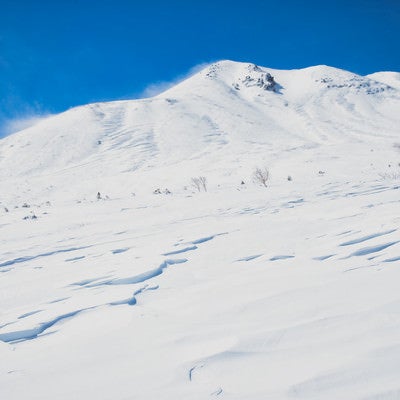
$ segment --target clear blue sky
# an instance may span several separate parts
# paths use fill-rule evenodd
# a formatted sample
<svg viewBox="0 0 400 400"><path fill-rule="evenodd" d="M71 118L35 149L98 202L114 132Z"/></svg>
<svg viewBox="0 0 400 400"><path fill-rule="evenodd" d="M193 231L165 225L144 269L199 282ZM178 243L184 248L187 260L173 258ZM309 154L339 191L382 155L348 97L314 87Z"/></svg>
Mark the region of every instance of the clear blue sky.
<svg viewBox="0 0 400 400"><path fill-rule="evenodd" d="M253 62L268 67L282 69L300 68L320 64L325 64L364 74L385 70L400 71L400 0L392 0L270 1L266 0L234 1L204 0L200 2L177 0L162 1L126 0L0 0L0 137L7 129L6 122L23 119L30 116L63 111L73 106L98 101L137 97L152 83L175 80L197 64L224 59Z"/></svg>

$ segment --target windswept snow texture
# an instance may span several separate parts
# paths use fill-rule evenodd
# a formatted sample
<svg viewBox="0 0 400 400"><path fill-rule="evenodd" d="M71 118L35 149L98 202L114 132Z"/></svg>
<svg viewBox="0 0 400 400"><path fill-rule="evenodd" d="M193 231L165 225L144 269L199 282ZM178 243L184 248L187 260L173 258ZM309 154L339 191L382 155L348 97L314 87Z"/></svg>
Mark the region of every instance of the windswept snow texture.
<svg viewBox="0 0 400 400"><path fill-rule="evenodd" d="M400 73L381 72L364 77L325 65L290 71L273 70L252 64L223 61L209 65L197 74L154 98L93 104L74 108L0 141L0 400L142 399L320 400L357 400L400 399L400 215ZM253 178L256 167L270 171L266 187ZM195 186L201 176L205 186Z"/></svg>
<svg viewBox="0 0 400 400"><path fill-rule="evenodd" d="M24 262L34 260L38 258L51 256L55 254L69 252L80 250L86 247L77 247L75 248L61 249L32 256L18 257L17 258L0 263L0 267L10 266L15 264L24 263Z"/></svg>
<svg viewBox="0 0 400 400"><path fill-rule="evenodd" d="M394 241L396 242L392 242L374 246L363 248L358 250L350 255L350 257L353 256L361 256L368 255L372 253L380 252L385 249L398 243L400 242L398 241Z"/></svg>
<svg viewBox="0 0 400 400"><path fill-rule="evenodd" d="M0 335L0 340L4 342L15 342L27 340L31 340L36 338L58 323L66 319L71 318L85 310L78 310L69 313L58 316L50 320L51 321L44 322L35 327L31 329L24 330L5 333Z"/></svg>
<svg viewBox="0 0 400 400"><path fill-rule="evenodd" d="M377 237L386 235L394 232L396 230L390 230L388 231L382 232L369 235L359 238L348 241L340 244L340 246L347 246L356 244L360 243L373 239Z"/></svg>
<svg viewBox="0 0 400 400"><path fill-rule="evenodd" d="M156 268L131 277L114 279L97 282L93 283L89 283L84 286L88 287L93 287L107 285L129 285L144 282L162 274L163 272L168 266L187 262L187 259L168 259L163 262L160 266Z"/></svg>
<svg viewBox="0 0 400 400"><path fill-rule="evenodd" d="M185 248L169 252L162 254L165 256L174 255L184 253L195 250L199 247L195 246L188 246L190 247L185 247Z"/></svg>

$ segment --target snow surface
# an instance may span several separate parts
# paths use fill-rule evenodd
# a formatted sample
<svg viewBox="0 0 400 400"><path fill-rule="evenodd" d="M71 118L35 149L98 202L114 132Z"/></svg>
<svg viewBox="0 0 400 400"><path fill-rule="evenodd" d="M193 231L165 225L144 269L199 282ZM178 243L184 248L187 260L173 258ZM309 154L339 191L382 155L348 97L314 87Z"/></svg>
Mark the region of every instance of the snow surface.
<svg viewBox="0 0 400 400"><path fill-rule="evenodd" d="M0 399L8 399L237 399L340 399L385 400L400 399L400 94L397 73L378 73L365 77L326 66L287 71L276 70L222 60L154 98L93 104L74 108L0 141ZM251 181L254 168L269 167L270 177L267 189ZM191 177L207 177L207 192L198 192L191 184ZM266 72L274 76L275 86L267 87Z"/></svg>
<svg viewBox="0 0 400 400"><path fill-rule="evenodd" d="M375 80L379 82L384 83L395 88L400 89L400 73L398 72L394 72L386 71L384 72L380 72L368 75L366 76L369 78Z"/></svg>

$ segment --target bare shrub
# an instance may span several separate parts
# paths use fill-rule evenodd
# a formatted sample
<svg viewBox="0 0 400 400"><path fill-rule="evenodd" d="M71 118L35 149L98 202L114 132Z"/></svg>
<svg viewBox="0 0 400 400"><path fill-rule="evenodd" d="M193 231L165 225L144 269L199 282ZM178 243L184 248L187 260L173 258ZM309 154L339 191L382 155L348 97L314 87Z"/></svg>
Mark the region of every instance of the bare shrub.
<svg viewBox="0 0 400 400"><path fill-rule="evenodd" d="M383 180L399 180L400 178L400 172L395 172L391 173L385 172L383 173L379 173L380 178Z"/></svg>
<svg viewBox="0 0 400 400"><path fill-rule="evenodd" d="M191 183L194 188L199 192L200 192L203 190L205 192L207 192L207 181L206 177L202 176L198 176L200 177L195 177L191 178Z"/></svg>
<svg viewBox="0 0 400 400"><path fill-rule="evenodd" d="M261 168L257 167L254 171L252 176L253 178L254 183L259 184L265 187L267 187L267 183L269 179L270 174L268 168L264 167L265 168Z"/></svg>

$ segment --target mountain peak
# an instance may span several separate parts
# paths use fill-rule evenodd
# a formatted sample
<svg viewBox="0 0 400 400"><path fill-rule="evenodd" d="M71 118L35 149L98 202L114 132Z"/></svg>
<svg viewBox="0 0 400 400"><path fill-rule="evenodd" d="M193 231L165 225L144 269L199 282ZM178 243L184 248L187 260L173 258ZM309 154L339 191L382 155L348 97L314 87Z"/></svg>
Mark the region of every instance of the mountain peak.
<svg viewBox="0 0 400 400"><path fill-rule="evenodd" d="M395 78L386 78L392 85L386 84L385 79L381 78L373 79L372 75L364 77L348 71L325 65L319 65L300 69L288 70L280 70L259 66L253 63L237 62L229 60L221 60L205 67L201 71L161 94L161 96L169 96L174 95L178 96L191 94L206 96L215 91L220 92L224 90L228 93L234 90L245 96L265 96L264 91L282 94L289 101L303 102L312 95L317 95L327 89L336 89L349 90L356 93L375 94L393 90Z"/></svg>

